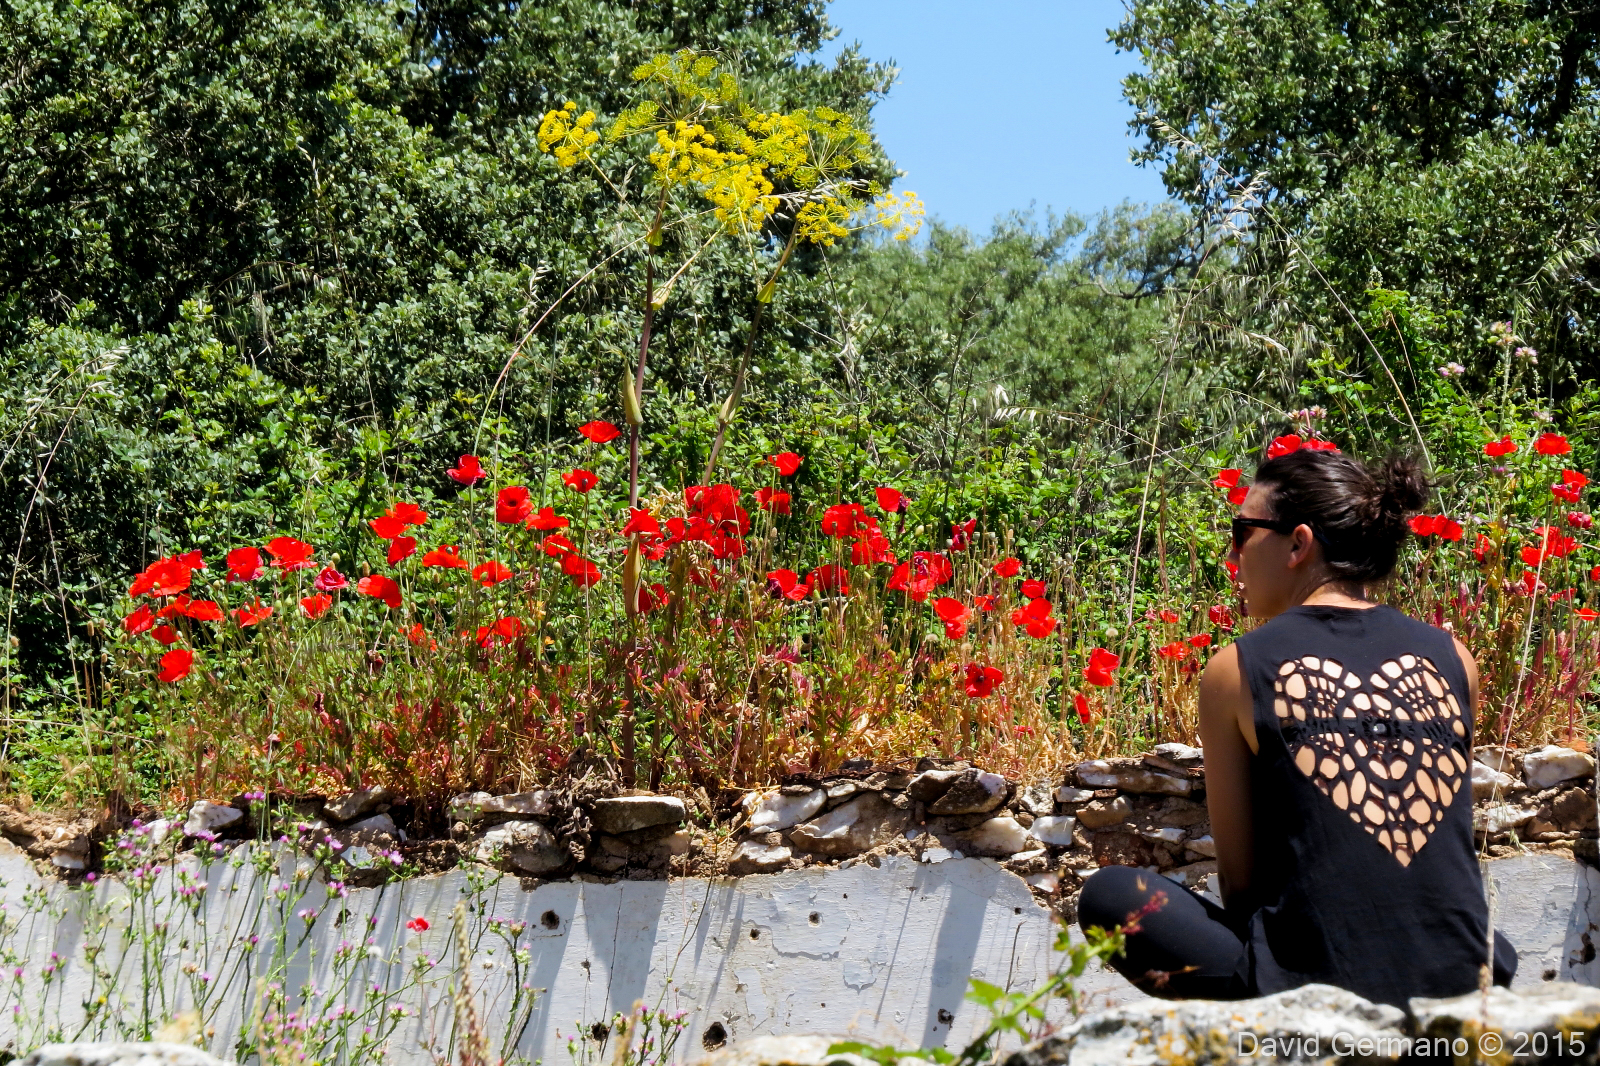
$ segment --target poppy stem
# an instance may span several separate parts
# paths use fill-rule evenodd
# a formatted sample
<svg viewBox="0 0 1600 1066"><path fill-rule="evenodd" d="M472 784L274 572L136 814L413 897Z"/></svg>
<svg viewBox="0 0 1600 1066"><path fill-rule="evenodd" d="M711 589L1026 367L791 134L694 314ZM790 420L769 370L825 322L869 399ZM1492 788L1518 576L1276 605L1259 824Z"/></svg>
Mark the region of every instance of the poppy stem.
<svg viewBox="0 0 1600 1066"><path fill-rule="evenodd" d="M654 256L647 256L646 296L640 342L639 355L634 385L635 394L642 407L643 389L647 357L652 331L655 306L654 295ZM629 507L637 507L639 496L638 488L641 426L629 420L629 470L630 486Z"/></svg>

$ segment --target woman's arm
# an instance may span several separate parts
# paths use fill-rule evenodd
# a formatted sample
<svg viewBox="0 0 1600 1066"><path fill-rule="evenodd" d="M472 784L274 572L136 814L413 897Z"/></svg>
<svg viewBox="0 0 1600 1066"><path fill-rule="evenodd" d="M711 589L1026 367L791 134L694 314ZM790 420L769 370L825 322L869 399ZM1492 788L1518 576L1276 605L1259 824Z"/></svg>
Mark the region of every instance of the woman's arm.
<svg viewBox="0 0 1600 1066"><path fill-rule="evenodd" d="M1468 700L1463 708L1469 728L1477 723L1479 687L1479 672L1474 658L1461 640L1451 635L1462 663L1469 685Z"/></svg>
<svg viewBox="0 0 1600 1066"><path fill-rule="evenodd" d="M1207 800L1213 838L1216 847L1221 893L1226 904L1252 886L1253 838L1249 760L1255 741L1251 700L1240 669L1237 648L1231 644L1215 654L1204 670L1199 688L1199 726L1204 755ZM1250 725L1248 740L1241 723Z"/></svg>

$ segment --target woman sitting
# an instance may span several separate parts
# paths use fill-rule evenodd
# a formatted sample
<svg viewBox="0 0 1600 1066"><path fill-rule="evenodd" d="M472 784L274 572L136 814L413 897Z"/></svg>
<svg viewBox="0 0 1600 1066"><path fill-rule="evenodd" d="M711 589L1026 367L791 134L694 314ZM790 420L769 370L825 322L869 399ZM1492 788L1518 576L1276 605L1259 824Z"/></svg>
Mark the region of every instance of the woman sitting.
<svg viewBox="0 0 1600 1066"><path fill-rule="evenodd" d="M1268 621L1215 654L1200 680L1199 717L1223 908L1158 874L1129 867L1104 867L1086 881L1079 904L1080 925L1108 929L1141 915L1114 967L1142 990L1167 998L1239 999L1319 982L1404 1008L1409 997L1448 997L1477 989L1485 965L1497 984L1508 985L1517 967L1515 951L1497 932L1492 939L1472 830L1472 734L1478 677L1473 657L1451 634L1366 599L1366 588L1392 572L1409 514L1424 502L1426 484L1413 462L1393 458L1372 469L1341 453L1301 450L1264 463L1233 524L1232 552L1248 614Z"/></svg>

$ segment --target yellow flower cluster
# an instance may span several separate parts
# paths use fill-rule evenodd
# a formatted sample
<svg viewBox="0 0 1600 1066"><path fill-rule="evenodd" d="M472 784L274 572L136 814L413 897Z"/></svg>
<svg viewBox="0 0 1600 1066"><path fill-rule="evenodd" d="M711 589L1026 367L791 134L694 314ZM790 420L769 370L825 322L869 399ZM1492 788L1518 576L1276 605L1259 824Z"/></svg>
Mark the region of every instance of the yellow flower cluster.
<svg viewBox="0 0 1600 1066"><path fill-rule="evenodd" d="M901 194L887 193L873 203L874 216L870 224L892 232L893 238L898 241L908 240L920 231L925 214L925 207L915 192L907 191Z"/></svg>
<svg viewBox="0 0 1600 1066"><path fill-rule="evenodd" d="M831 247L836 239L846 237L850 231L848 224L853 212L851 208L830 197L823 200L804 205L796 215L797 236L800 240Z"/></svg>
<svg viewBox="0 0 1600 1066"><path fill-rule="evenodd" d="M537 132L540 150L552 153L560 166L567 169L588 156L588 149L600 140L600 135L592 129L597 117L592 110L577 114L576 104L568 100L562 109L549 111L544 117Z"/></svg>

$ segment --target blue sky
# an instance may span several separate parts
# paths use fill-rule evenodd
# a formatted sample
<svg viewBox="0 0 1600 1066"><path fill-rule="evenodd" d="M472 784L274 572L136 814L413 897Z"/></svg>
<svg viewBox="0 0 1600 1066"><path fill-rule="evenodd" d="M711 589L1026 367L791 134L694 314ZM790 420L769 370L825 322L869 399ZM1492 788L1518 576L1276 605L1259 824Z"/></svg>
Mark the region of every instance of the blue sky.
<svg viewBox="0 0 1600 1066"><path fill-rule="evenodd" d="M833 0L828 17L842 32L821 54L829 60L844 44L859 40L868 58L894 62L902 71L888 98L874 109L876 133L905 176L897 186L919 192L931 214L984 235L997 215L1033 205L1041 218L1046 208L1089 215L1127 199L1148 203L1166 196L1156 172L1129 163L1131 107L1121 98L1120 78L1138 67L1137 55L1118 53L1105 36L1123 18L1122 0Z"/></svg>

